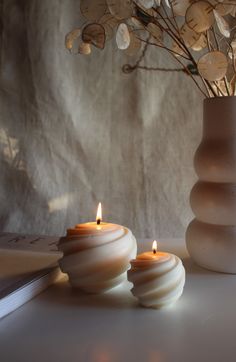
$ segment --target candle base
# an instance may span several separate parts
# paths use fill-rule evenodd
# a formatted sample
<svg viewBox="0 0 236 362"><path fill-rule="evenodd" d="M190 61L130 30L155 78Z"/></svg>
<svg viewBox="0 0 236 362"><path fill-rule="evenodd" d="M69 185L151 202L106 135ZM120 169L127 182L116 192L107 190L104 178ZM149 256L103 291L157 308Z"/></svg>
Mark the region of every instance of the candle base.
<svg viewBox="0 0 236 362"><path fill-rule="evenodd" d="M93 234L81 233L81 229L76 235L76 230L70 230L69 235L60 239L59 248L64 254L63 258L58 262L62 271L68 274L70 284L73 288L77 288L85 293L94 294L103 293L117 286L127 279L127 271L129 267L129 263L132 258L136 257L137 247L136 240L130 230L122 226L111 224L111 227L106 227L104 232L96 229Z"/></svg>
<svg viewBox="0 0 236 362"><path fill-rule="evenodd" d="M80 290L84 293L89 294L101 294L106 292L118 286L124 282L127 278L127 273L125 272L117 277L109 280L107 281L102 281L102 282L83 286L81 281L73 281L69 279L69 282L72 287Z"/></svg>
<svg viewBox="0 0 236 362"><path fill-rule="evenodd" d="M159 309L170 306L178 300L182 294L185 282L185 270L181 261L176 255L168 254L169 257L165 260L161 262L150 262L140 263L137 258L131 262L131 268L128 272L128 280L133 283L133 287L131 290L132 294L139 300L140 305L150 308Z"/></svg>

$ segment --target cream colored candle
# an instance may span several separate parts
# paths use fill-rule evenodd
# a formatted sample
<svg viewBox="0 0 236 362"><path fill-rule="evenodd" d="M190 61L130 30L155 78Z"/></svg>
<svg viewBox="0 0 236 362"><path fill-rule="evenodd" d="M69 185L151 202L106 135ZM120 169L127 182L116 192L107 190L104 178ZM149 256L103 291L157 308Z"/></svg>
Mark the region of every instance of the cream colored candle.
<svg viewBox="0 0 236 362"><path fill-rule="evenodd" d="M175 255L164 252L157 252L157 244L155 240L153 243L153 252L146 252L137 256L137 258L131 261L131 268L128 272L128 280L133 283L133 287L131 291L134 296L138 298L140 304L146 307L161 308L170 305L180 298L182 294L185 281L185 270L181 260Z"/></svg>
<svg viewBox="0 0 236 362"><path fill-rule="evenodd" d="M71 285L89 293L101 293L118 285L126 279L126 273L129 267L129 261L136 256L137 248L135 239L131 231L127 228L123 226L115 224L102 222L101 204L99 204L96 222L90 222L76 225L75 227L67 230L67 235L59 240L59 249L63 252L64 256L59 263L63 272L67 273L69 277L69 281Z"/></svg>

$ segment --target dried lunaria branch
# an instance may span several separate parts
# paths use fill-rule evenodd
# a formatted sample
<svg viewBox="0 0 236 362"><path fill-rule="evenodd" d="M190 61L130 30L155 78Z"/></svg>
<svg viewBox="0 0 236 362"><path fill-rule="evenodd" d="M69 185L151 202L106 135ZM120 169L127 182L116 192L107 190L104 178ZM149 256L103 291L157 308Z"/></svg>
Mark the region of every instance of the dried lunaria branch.
<svg viewBox="0 0 236 362"><path fill-rule="evenodd" d="M216 97L232 95L236 95L236 0L110 0L80 0L80 10L86 21L85 25L72 31L66 35L65 46L69 51L86 55L91 53L93 46L102 50L107 41L114 37L118 48L130 56L136 56L136 60L133 65L127 63L123 68L124 72L128 73L136 69L185 72L191 78L202 93L207 97ZM179 68L169 68L142 65L141 63L149 46L155 47L167 51L178 64Z"/></svg>

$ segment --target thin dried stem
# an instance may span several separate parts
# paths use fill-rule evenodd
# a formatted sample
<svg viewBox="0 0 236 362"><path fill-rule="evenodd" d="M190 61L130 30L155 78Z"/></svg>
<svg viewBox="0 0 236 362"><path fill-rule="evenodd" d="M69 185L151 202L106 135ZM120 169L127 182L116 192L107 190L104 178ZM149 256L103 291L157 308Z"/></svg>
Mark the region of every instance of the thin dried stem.
<svg viewBox="0 0 236 362"><path fill-rule="evenodd" d="M176 27L176 25L171 21L169 16L164 5L163 4L162 2L161 6L165 15L167 20L168 20L170 25L171 25L174 30L175 31L179 32L178 31L178 27Z"/></svg>
<svg viewBox="0 0 236 362"><path fill-rule="evenodd" d="M155 67L139 66L141 65L135 67L131 67L134 69L132 70L137 69L138 69L150 71L154 71L169 72L182 72L186 73L184 69L180 68L171 68Z"/></svg>
<svg viewBox="0 0 236 362"><path fill-rule="evenodd" d="M183 51L186 55L189 53L184 43L175 33L172 29L168 27L168 24L164 19L161 13L159 11L158 13L162 20L163 20L167 27L167 29L162 27L163 31L164 31L171 37L174 42L178 44L178 45ZM160 22L158 25L161 26Z"/></svg>
<svg viewBox="0 0 236 362"><path fill-rule="evenodd" d="M216 33L215 32L214 27L211 27L212 33L215 41L216 47L216 49L220 51L220 48L219 43L217 39Z"/></svg>
<svg viewBox="0 0 236 362"><path fill-rule="evenodd" d="M175 58L178 63L181 64L182 68L185 70L186 74L187 74L191 77L193 81L196 85L197 87L200 91L207 99L208 96L207 95L202 89L199 85L197 81L196 81L194 77L189 70L186 65L171 52L169 52L171 56L172 55Z"/></svg>
<svg viewBox="0 0 236 362"><path fill-rule="evenodd" d="M184 43L173 31L168 25L168 23L163 17L160 11L156 10L160 17L164 22L167 27L167 29L162 26L163 25L158 22L156 22L157 27L158 26L170 36L180 47L189 58L189 59L193 64L196 69L197 69L197 64L191 53ZM208 97L204 91L202 89L189 71L185 64L182 63L173 53L168 50L171 55L174 56L175 60L181 64L186 71L187 72L191 74L191 78L192 78L194 82L204 95L204 96ZM203 78L200 76L204 86L205 86L206 83L208 87L214 96L217 96L217 94L214 90L209 81L205 80L205 82L203 82ZM154 23L155 19L153 19Z"/></svg>
<svg viewBox="0 0 236 362"><path fill-rule="evenodd" d="M210 39L209 29L207 32L206 30L206 37L208 49L210 51L212 51L212 47Z"/></svg>
<svg viewBox="0 0 236 362"><path fill-rule="evenodd" d="M227 79L225 75L225 77L223 79L225 86L228 96L230 96L230 92Z"/></svg>
<svg viewBox="0 0 236 362"><path fill-rule="evenodd" d="M210 99L211 96L210 91L206 83L205 79L202 79L202 81L204 85L206 90L209 97Z"/></svg>
<svg viewBox="0 0 236 362"><path fill-rule="evenodd" d="M177 31L180 38L181 40L182 38L181 33L177 22L176 19L176 18L173 8L172 2L170 3L172 15Z"/></svg>
<svg viewBox="0 0 236 362"><path fill-rule="evenodd" d="M156 43L150 42L141 38L137 37L141 42L142 42L148 43L148 45L154 46L167 50L167 51L183 58L190 61L191 60L190 58L183 55L163 45Z"/></svg>
<svg viewBox="0 0 236 362"><path fill-rule="evenodd" d="M224 96L224 94L220 87L219 86L216 81L214 82L213 83L217 89L218 91L218 95Z"/></svg>
<svg viewBox="0 0 236 362"><path fill-rule="evenodd" d="M222 66L221 66L219 54L210 54L204 59L200 51L197 56L194 50L202 50L206 46L201 44L201 38L199 44L197 39L187 27L182 28L179 15L175 13L175 6L179 4L169 0L169 4L163 0L150 9L145 9L145 2L141 3L136 0L131 0L127 2L127 17L125 16L126 7L117 9L115 0L113 4L109 5L106 9L105 14L108 18L107 25L102 15L95 26L102 26L106 36L105 25L114 30L116 25L112 24L113 20L118 24L117 39L122 42L130 43L131 49L138 50L140 46L139 41L136 45L134 35L130 38L128 34L134 32L136 38L140 41L145 44L139 57L134 65L125 64L127 73L135 69L177 72L184 72L190 76L198 88L205 97L217 97L234 94L236 83L236 69L234 47L232 41L236 40L234 30L236 27L229 18L235 15L229 8L225 15L214 13L215 17L213 24L206 32L199 32L199 37L205 35L207 43L206 53L219 51L231 58L230 65L230 69L226 69L227 64L222 61ZM154 47L163 49L169 53L181 67L177 68L155 67L140 64L145 57L149 45ZM205 10L198 6L196 0L190 6L194 5L199 12L198 21L200 25L204 25L207 15ZM211 7L211 13L217 4L232 5L236 6L230 1L215 0ZM98 42L100 46L97 46L97 39L95 35L100 35L90 33L92 45L102 48L102 40ZM118 30L122 22L126 27L127 37ZM146 30L149 34L148 38L139 35L138 30ZM228 30L230 25L231 36L228 42L225 38L229 35L223 30ZM139 24L130 25L130 21L133 17L137 19ZM210 81L205 78L214 79L220 79L220 81ZM199 48L192 46L198 44ZM83 41L83 29L81 36ZM129 5L131 11L129 16ZM124 49L121 43L120 48ZM114 14L110 8L114 9ZM196 42L192 45L192 40ZM167 36L167 42L164 41ZM219 64L216 62L219 58ZM228 18L230 21L227 25ZM153 25L149 28L149 24ZM153 37L153 41L149 40ZM227 75L223 76L227 71ZM184 22L184 15L182 18Z"/></svg>

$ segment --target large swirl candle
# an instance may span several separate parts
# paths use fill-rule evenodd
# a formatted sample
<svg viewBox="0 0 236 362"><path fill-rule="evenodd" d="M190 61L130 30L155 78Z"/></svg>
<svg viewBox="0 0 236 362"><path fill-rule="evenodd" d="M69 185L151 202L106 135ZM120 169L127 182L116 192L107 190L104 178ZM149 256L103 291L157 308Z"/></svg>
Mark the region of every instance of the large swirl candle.
<svg viewBox="0 0 236 362"><path fill-rule="evenodd" d="M74 287L78 288L88 293L101 293L110 289L120 284L125 280L130 260L136 256L137 248L136 241L131 231L127 228L123 226L115 224L102 222L101 204L99 204L96 222L90 222L76 225L75 227L67 230L67 235L59 240L59 249L63 252L64 256L59 263L62 271L68 274L70 284Z"/></svg>
<svg viewBox="0 0 236 362"><path fill-rule="evenodd" d="M146 307L157 308L165 307L175 302L182 294L185 282L185 270L181 260L175 255L164 252L157 252L157 244L155 240L153 243L153 252L146 252L137 256L137 258L131 261L131 268L128 272L128 280L133 283L133 287L131 291L134 296L138 298L140 304Z"/></svg>

